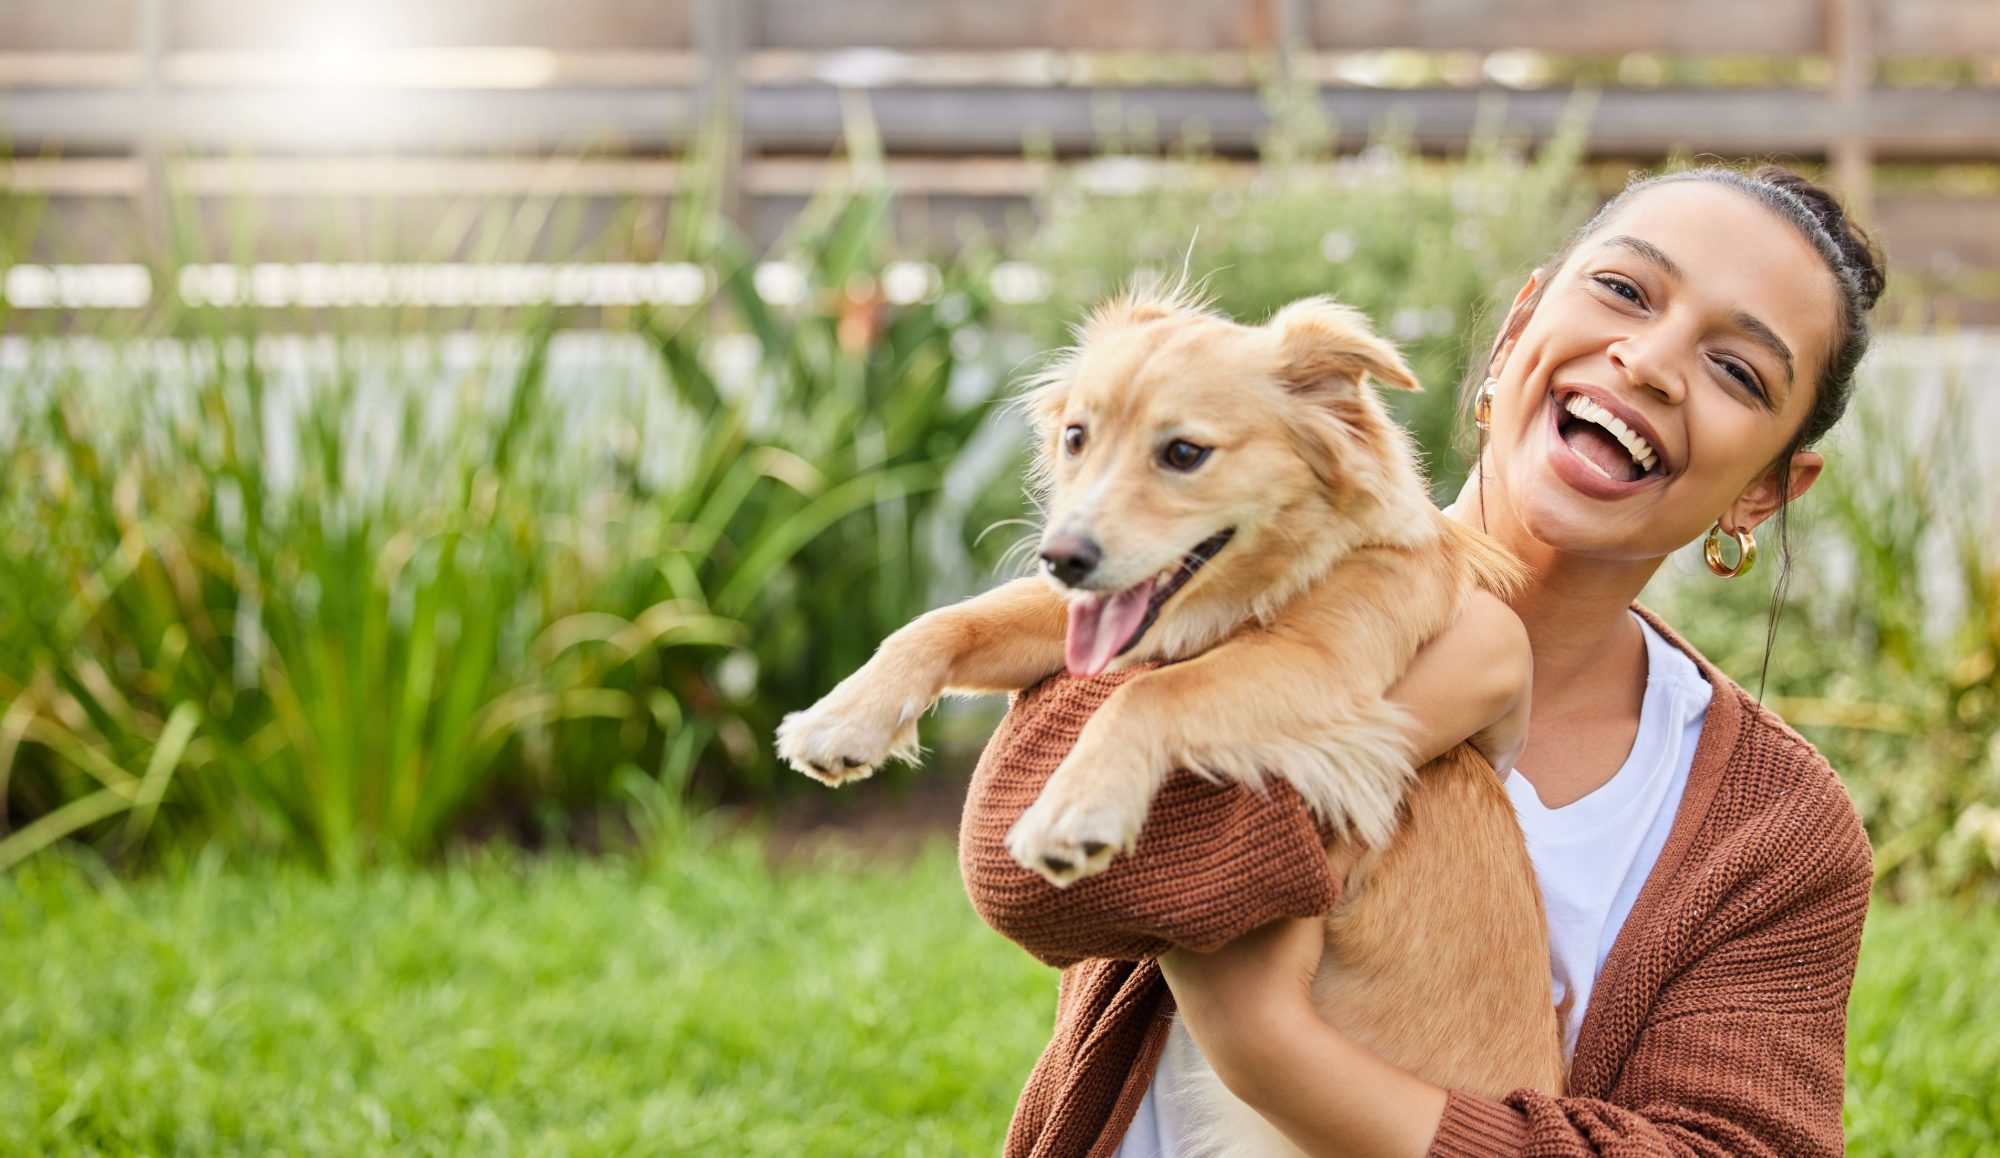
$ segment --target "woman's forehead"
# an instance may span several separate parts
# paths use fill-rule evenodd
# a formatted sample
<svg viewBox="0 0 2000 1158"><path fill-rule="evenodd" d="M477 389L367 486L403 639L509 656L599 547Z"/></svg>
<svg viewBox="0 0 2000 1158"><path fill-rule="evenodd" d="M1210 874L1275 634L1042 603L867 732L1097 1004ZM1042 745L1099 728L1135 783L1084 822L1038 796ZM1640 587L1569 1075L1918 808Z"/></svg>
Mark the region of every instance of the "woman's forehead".
<svg viewBox="0 0 2000 1158"><path fill-rule="evenodd" d="M1720 275L1745 269L1753 275L1747 282L1769 282L1785 290L1809 289L1823 292L1830 307L1834 302L1835 278L1818 251L1793 223L1746 192L1712 180L1667 181L1636 192L1604 219L1578 247L1579 253L1602 247L1609 239L1622 236L1643 238L1690 272Z"/></svg>

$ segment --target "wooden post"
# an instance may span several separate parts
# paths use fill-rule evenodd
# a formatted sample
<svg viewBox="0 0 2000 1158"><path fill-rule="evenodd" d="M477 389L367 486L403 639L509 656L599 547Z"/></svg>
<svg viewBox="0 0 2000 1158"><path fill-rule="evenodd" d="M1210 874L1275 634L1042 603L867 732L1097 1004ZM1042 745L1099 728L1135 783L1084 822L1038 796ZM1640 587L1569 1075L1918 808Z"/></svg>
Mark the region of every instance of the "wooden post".
<svg viewBox="0 0 2000 1158"><path fill-rule="evenodd" d="M1304 0L1269 0L1271 7L1270 35L1280 81L1288 86L1295 78L1295 55L1309 51L1308 34L1304 9Z"/></svg>
<svg viewBox="0 0 2000 1158"><path fill-rule="evenodd" d="M1874 151L1871 126L1862 128L1873 82L1874 62L1873 16L1870 0L1826 0L1828 53L1832 67L1831 99L1842 110L1847 127L1841 136L1827 144L1833 183L1841 192L1851 214L1865 222L1872 217L1872 166Z"/></svg>
<svg viewBox="0 0 2000 1158"><path fill-rule="evenodd" d="M142 109L138 152L143 170L140 215L159 254L157 277L167 264L172 244L164 163L165 139L160 115L166 89L165 64L171 33L171 0L141 0L138 34L141 62L140 89Z"/></svg>
<svg viewBox="0 0 2000 1158"><path fill-rule="evenodd" d="M720 170L716 173L718 209L726 219L747 230L750 223L742 181L746 160L754 151L754 144L747 140L743 104L742 60L750 47L754 0L698 0L694 23L695 43L704 65L697 105L697 132L707 136L701 143Z"/></svg>

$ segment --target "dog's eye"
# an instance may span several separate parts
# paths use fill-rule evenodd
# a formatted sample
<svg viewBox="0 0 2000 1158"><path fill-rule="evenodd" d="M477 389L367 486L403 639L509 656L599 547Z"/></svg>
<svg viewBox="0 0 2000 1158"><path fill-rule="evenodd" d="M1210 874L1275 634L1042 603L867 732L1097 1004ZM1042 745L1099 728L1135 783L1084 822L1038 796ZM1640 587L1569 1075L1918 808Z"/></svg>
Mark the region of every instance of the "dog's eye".
<svg viewBox="0 0 2000 1158"><path fill-rule="evenodd" d="M1190 471L1201 465L1211 449L1183 440L1174 440L1165 447L1161 456L1161 461L1170 468L1181 471Z"/></svg>
<svg viewBox="0 0 2000 1158"><path fill-rule="evenodd" d="M1063 447L1067 454L1074 455L1080 452L1085 443L1085 431L1081 425L1071 425L1065 429L1063 436Z"/></svg>

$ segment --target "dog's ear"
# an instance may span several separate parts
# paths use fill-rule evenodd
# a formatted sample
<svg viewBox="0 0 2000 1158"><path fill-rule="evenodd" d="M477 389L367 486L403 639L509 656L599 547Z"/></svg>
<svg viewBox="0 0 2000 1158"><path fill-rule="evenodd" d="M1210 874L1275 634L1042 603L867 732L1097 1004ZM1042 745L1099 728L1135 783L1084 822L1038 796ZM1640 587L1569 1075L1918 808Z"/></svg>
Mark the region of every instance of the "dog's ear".
<svg viewBox="0 0 2000 1158"><path fill-rule="evenodd" d="M1281 352L1280 380L1294 392L1346 394L1357 388L1363 378L1371 378L1385 386L1414 391L1422 388L1397 348L1377 335L1363 313L1325 297L1312 297L1286 305L1265 325L1277 335Z"/></svg>

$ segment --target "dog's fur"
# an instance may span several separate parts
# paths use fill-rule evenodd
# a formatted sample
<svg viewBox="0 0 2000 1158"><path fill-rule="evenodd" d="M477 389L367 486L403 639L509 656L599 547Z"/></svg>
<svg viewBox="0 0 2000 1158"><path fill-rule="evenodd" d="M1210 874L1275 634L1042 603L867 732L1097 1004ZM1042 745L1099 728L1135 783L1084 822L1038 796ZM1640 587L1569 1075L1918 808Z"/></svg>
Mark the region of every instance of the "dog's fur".
<svg viewBox="0 0 2000 1158"><path fill-rule="evenodd" d="M1194 572L1114 666L1155 659L1171 662L1122 685L1093 717L1040 796L1008 834L1010 852L1058 886L1099 871L1134 843L1155 789L1175 767L1256 783L1265 775L1283 776L1348 843L1329 851L1349 867L1314 992L1320 1012L1355 1039L1436 1083L1496 1097L1520 1085L1559 1091L1563 1075L1540 898L1510 802L1486 764L1463 745L1415 774L1403 717L1384 695L1423 643L1450 623L1475 585L1506 594L1524 578L1519 563L1431 506L1407 438L1366 382L1417 389L1403 360L1356 312L1322 297L1296 302L1259 327L1240 326L1178 291L1128 294L1098 309L1026 398L1038 443L1037 483L1049 537L1088 537L1102 559L1079 586L1106 593L1193 565ZM778 732L779 753L800 770L834 785L866 775L888 758L916 758L916 719L942 692L999 692L1027 687L1063 667L1067 604L1089 596L1037 576L926 615L891 636L869 662L808 711L789 715ZM1211 1076L1189 1100L1213 1153L1289 1153L1291 1147ZM1214 448L1196 470L1165 466L1161 448L1175 438ZM1236 533L1206 565L1190 564L1189 549L1228 527ZM1064 431L1081 426L1083 445L1067 450Z"/></svg>

